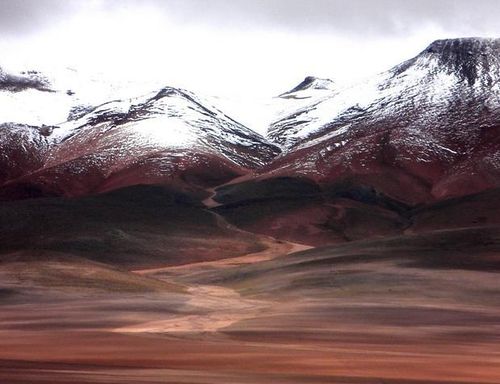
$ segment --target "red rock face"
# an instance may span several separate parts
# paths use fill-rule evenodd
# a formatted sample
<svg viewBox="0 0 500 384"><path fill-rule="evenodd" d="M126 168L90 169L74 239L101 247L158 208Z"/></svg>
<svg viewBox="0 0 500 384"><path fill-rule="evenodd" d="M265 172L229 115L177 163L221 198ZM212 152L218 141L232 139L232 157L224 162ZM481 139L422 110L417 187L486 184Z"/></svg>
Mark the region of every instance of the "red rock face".
<svg viewBox="0 0 500 384"><path fill-rule="evenodd" d="M229 118L216 108L206 105L190 92L167 87L158 92L135 99L112 101L93 108L86 108L60 127L46 128L4 126L3 149L0 196L6 199L53 195L76 196L104 192L137 184L155 184L166 185L199 198L206 197L207 190L242 175L253 181L285 178L310 181L322 191L357 192L372 188L376 194L410 207L418 206L500 187L500 65L498 40L478 39L436 41L416 57L367 81L349 88L337 89L330 81L311 78L280 97L292 102L296 109L274 122L268 136L283 147L282 155L275 145ZM259 190L259 199L275 198L273 189L269 195ZM253 201L252 191L245 199ZM253 191L246 184L242 190ZM320 98L314 98L315 92L320 92Z"/></svg>
<svg viewBox="0 0 500 384"><path fill-rule="evenodd" d="M288 148L284 155L261 170L261 177L292 176L308 177L323 185L334 185L346 182L371 186L381 193L409 205L416 205L479 192L500 187L500 40L480 39L460 39L435 42L419 55L387 72L356 86L332 93L328 98L311 102L273 124L269 135Z"/></svg>
<svg viewBox="0 0 500 384"><path fill-rule="evenodd" d="M407 220L396 212L379 206L344 198L328 199L323 199L300 200L286 199L262 201L219 208L217 212L240 228L250 232L263 234L280 239L313 246L320 246L375 237L389 236L401 233L408 225Z"/></svg>
<svg viewBox="0 0 500 384"><path fill-rule="evenodd" d="M208 197L205 189L211 186L220 184L240 175L247 170L230 163L225 159L212 155L193 152L184 152L180 154L168 152L155 154L150 157L143 157L129 163L113 163L102 161L96 161L94 154L82 157L47 168L43 168L33 173L17 179L14 183L7 183L4 189L12 191L17 187L20 194L28 186L33 189L39 190L43 196L62 196L73 197L105 192L133 185L163 185L184 193L201 198ZM9 192L12 197L14 192Z"/></svg>
<svg viewBox="0 0 500 384"><path fill-rule="evenodd" d="M2 124L0 127L0 185L9 180L14 179L39 168L43 165L47 150L48 144L46 138L40 134L39 128L18 124Z"/></svg>
<svg viewBox="0 0 500 384"><path fill-rule="evenodd" d="M233 121L216 109L202 105L193 95L171 88L165 88L159 92L136 100L112 102L96 108L77 120L54 128L47 139L35 128L29 128L32 136L8 131L12 139L2 140L2 144L10 150L6 152L7 164L0 195L4 199L10 199L45 196L67 196L72 197L104 192L138 184L153 184L164 185L201 198L207 197L206 189L242 175L278 154L278 148L267 142L264 138Z"/></svg>
<svg viewBox="0 0 500 384"><path fill-rule="evenodd" d="M245 229L311 245L323 245L345 241L451 227L481 226L493 220L488 211L498 212L493 197L500 186L500 44L498 40L478 39L437 41L418 56L364 83L342 90L320 90L315 97L315 90L300 86L280 97L292 98L297 107L272 125L269 136L284 147L283 153L270 163L259 168L254 179L218 188L215 199L226 206L218 209L228 220ZM306 188L292 195L258 186L280 184L285 180L287 190L300 181L301 185L316 185L316 189ZM440 202L449 202L448 206L439 206ZM448 216L453 217L453 222L446 221Z"/></svg>
<svg viewBox="0 0 500 384"><path fill-rule="evenodd" d="M382 193L407 204L414 205L459 196L464 196L500 186L500 135L488 142L485 136L477 138L479 143L462 156L459 151L467 143L446 143L447 152L443 151L426 155L424 160L420 158L425 148L399 141L399 137L405 134L402 130L393 129L352 139L348 134L339 139L347 141L344 145L338 146L339 138L324 140L315 145L295 149L260 170L261 178L289 176L298 177L307 177L323 185L336 185L347 181L355 184L372 186ZM490 131L498 131L498 127L492 127ZM367 127L365 131L373 131L372 127Z"/></svg>

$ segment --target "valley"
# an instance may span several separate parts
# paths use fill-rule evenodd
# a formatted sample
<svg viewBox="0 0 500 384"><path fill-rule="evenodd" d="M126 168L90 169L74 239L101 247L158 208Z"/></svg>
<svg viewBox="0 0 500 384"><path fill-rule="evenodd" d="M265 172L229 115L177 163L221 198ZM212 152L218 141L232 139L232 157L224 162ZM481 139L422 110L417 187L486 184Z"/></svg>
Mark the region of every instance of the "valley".
<svg viewBox="0 0 500 384"><path fill-rule="evenodd" d="M59 81L36 71L12 75L0 69L0 105L13 106L0 110L0 384L106 383L275 384L495 384L500 382L500 49L500 39L462 38L434 41L418 55L374 77L343 88L334 81L309 76L297 86L270 101L273 117L264 136L245 126L203 97L183 89L162 85L143 92L126 85L112 86L103 81L92 92L71 77Z"/></svg>
<svg viewBox="0 0 500 384"><path fill-rule="evenodd" d="M305 250L285 255L298 246L284 246L274 250L272 259L249 256L168 267L114 272L130 291L112 285L111 272L104 273L96 266L78 267L71 275L60 262L56 268L44 262L45 271L37 263L30 264L36 275L26 276L26 264L21 273L14 263L2 263L2 288L0 380L10 383L214 383L259 383L263 382L304 383L496 383L498 379L500 324L498 272L500 248L498 228L491 229L444 231L425 236L400 237ZM77 277L87 280L79 288L73 288ZM436 244L447 243L446 251L439 250ZM53 281L56 274L67 286Z"/></svg>

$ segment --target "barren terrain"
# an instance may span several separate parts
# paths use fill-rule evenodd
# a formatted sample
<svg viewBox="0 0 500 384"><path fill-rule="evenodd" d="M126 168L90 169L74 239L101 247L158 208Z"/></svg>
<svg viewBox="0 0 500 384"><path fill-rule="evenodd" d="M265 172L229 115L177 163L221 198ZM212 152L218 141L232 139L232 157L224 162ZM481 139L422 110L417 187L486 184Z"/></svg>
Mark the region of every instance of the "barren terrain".
<svg viewBox="0 0 500 384"><path fill-rule="evenodd" d="M497 273L500 267L500 235L497 227L477 229L461 229L359 242L313 249L296 244L269 241L267 250L227 259L161 267L155 262L151 268L117 268L94 262L77 260L43 263L12 257L1 264L2 284L0 299L0 383L333 383L498 383L500 379L500 286Z"/></svg>

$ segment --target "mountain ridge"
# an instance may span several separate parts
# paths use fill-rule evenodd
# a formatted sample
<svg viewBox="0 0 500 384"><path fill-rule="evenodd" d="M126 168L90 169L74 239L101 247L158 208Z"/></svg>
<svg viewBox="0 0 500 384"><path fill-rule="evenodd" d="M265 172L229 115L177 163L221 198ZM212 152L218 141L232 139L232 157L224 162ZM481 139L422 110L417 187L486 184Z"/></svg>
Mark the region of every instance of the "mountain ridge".
<svg viewBox="0 0 500 384"><path fill-rule="evenodd" d="M82 106L63 124L33 128L14 126L15 131L26 130L24 135L16 134L12 142L17 146L20 137L32 137L38 129L39 143L47 141L52 149L47 156L47 169L85 160L83 165L62 169L63 175L85 172L87 166L104 180L119 170L111 161L125 161L126 167L153 156L161 161L150 169L162 181L173 169L162 162L162 156L174 157L189 168L188 161L180 161L183 155L194 158L205 157L199 164L214 164L206 158L216 156L235 178L247 174L249 178L304 177L325 185L346 182L369 186L386 195L407 204L414 205L497 187L499 170L498 135L500 116L500 85L499 39L462 38L435 41L416 56L372 78L345 88L336 88L334 81L308 76L295 88L279 97L280 118L272 125L267 139L253 132L191 92L167 86L139 96L119 98L89 107ZM50 177L37 171L37 183L50 184ZM99 191L97 185L88 190ZM22 183L31 181L21 178Z"/></svg>
<svg viewBox="0 0 500 384"><path fill-rule="evenodd" d="M264 138L230 118L216 108L205 105L203 101L190 92L170 87L138 97L111 101L83 111L80 115L62 125L37 127L24 125L3 124L2 129L22 132L11 139L0 141L5 153L21 152L28 146L38 160L38 167L28 167L24 172L11 155L4 158L5 168L18 168L13 174L18 178L4 180L4 198L10 198L16 194L32 196L54 195L76 196L119 188L137 184L166 184L202 196L206 195L205 188L248 172L279 153L279 149Z"/></svg>

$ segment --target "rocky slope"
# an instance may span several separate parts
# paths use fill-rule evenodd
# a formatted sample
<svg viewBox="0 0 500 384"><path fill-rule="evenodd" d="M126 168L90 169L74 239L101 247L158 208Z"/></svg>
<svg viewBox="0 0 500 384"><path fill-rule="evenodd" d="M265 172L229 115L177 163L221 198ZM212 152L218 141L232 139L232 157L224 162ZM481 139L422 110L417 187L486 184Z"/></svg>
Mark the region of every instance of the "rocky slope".
<svg viewBox="0 0 500 384"><path fill-rule="evenodd" d="M10 123L0 126L4 134L0 143L3 150L2 164L5 170L1 177L3 198L31 197L53 195L75 196L105 191L136 184L164 184L197 194L206 194L205 189L241 175L271 159L279 152L278 148L256 133L236 122L214 107L205 105L203 101L190 92L169 87L138 97L114 100L94 107L73 108L65 123L57 125L30 126Z"/></svg>
<svg viewBox="0 0 500 384"><path fill-rule="evenodd" d="M410 204L415 204L468 194L500 186L500 39L471 39L437 40L417 56L367 81L349 88L331 92L327 98L317 99L276 122L270 127L269 136L287 149L286 153L262 171L263 173L307 176L322 183L337 183L348 180L360 184L369 184L387 195Z"/></svg>
<svg viewBox="0 0 500 384"><path fill-rule="evenodd" d="M469 39L437 40L417 56L373 78L348 88L338 89L334 87L307 88L308 80L279 98L290 97L301 105L271 125L268 136L283 148L283 153L272 162L258 170L259 176L219 188L215 199L226 206L219 209L230 219L246 228L312 244L319 244L399 233L411 228L416 208L431 207L438 202L455 198L457 224L469 225L473 221L479 223L484 215L465 212L460 219L461 198L500 188L500 39ZM481 212L487 212L492 202L486 199L481 203ZM264 216L257 212L268 212Z"/></svg>
<svg viewBox="0 0 500 384"><path fill-rule="evenodd" d="M500 188L500 40L468 38L436 41L415 57L364 82L343 89L331 80L307 77L300 85L274 99L276 120L272 125L267 139L231 119L210 103L187 91L170 87L133 97L121 96L93 105L83 103L83 88L75 87L76 92L62 91L71 81L71 75L57 84L38 73L15 76L3 74L1 95L22 99L28 92L35 93L49 104L59 97L76 101L61 125L45 119L48 125L2 124L0 194L3 199L48 196L78 196L103 192L139 184L161 184L198 201L208 201L224 215L247 229L310 244L321 244L373 236L386 236L411 230L416 211L452 199L460 207L462 199ZM464 217L463 224L484 220L471 214ZM481 212L487 210L488 200L481 199ZM209 198L214 187L217 194Z"/></svg>

